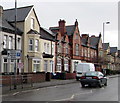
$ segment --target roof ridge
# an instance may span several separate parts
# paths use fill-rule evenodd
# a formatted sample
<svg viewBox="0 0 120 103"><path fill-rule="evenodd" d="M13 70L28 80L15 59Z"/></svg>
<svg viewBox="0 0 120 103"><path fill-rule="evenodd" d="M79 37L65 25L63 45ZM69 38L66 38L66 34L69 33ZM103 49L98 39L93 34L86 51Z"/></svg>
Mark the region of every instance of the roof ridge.
<svg viewBox="0 0 120 103"><path fill-rule="evenodd" d="M72 26L76 26L74 25L68 25L65 27Z"/></svg>
<svg viewBox="0 0 120 103"><path fill-rule="evenodd" d="M29 7L33 7L35 5L31 5L29 6L19 7L16 9L28 8ZM14 10L16 8L12 8L8 9L4 9L4 11L10 10Z"/></svg>

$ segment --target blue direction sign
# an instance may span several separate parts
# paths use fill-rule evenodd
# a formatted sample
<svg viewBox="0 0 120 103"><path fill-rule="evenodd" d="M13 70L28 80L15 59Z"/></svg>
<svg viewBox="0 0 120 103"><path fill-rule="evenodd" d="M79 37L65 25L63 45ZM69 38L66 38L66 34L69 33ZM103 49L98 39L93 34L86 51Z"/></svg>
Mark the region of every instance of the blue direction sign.
<svg viewBox="0 0 120 103"><path fill-rule="evenodd" d="M8 58L11 59L20 59L21 57L21 51L19 50L9 50L8 53Z"/></svg>

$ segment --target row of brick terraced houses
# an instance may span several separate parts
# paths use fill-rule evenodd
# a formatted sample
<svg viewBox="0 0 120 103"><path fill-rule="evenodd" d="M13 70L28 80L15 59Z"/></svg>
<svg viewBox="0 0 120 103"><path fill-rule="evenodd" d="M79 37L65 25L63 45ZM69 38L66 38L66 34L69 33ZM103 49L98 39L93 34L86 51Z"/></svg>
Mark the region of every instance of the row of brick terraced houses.
<svg viewBox="0 0 120 103"><path fill-rule="evenodd" d="M18 67L17 71L20 73L44 72L52 72L50 73L61 72L73 73L76 71L76 67L78 63L85 62L94 63L97 71L98 70L100 71L104 68L115 70L119 70L120 64L120 53L117 49L117 47L111 47L110 48L109 43L102 43L101 34L98 35L100 36L94 36L96 35L89 36L89 34L80 34L80 30L78 26L78 22L77 19L73 25L66 25L66 21L64 20L59 20L57 26L46 29L42 27L41 26L34 8L33 6L29 6L25 7L17 8L17 49L21 51L21 58L17 60L17 64L22 65L23 63L23 67ZM14 50L15 38L15 9L10 9L4 10L1 6L0 9L1 25L0 26L1 30L0 35L0 72L3 73L7 73L14 72L14 60L8 58L8 51L13 50Z"/></svg>

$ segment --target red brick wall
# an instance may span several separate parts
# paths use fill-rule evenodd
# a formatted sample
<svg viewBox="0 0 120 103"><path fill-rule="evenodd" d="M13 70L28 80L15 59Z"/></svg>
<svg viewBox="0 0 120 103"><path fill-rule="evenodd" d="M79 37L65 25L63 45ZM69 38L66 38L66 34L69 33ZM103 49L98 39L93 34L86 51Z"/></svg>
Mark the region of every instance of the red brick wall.
<svg viewBox="0 0 120 103"><path fill-rule="evenodd" d="M76 73L66 73L66 79L75 79L76 77Z"/></svg>
<svg viewBox="0 0 120 103"><path fill-rule="evenodd" d="M44 73L40 73L42 74L28 74L28 78L27 76L28 80L28 82L31 82L31 79L33 83L42 82L44 82L46 79L46 74Z"/></svg>
<svg viewBox="0 0 120 103"><path fill-rule="evenodd" d="M26 79L27 79L27 83L31 83L31 82L35 83L40 82L44 82L46 79L46 74L44 73L36 74L32 73L34 74L28 74L24 75L26 77L22 77L24 76L22 75L17 75L16 78L16 82L17 84L21 84L23 79L23 78ZM14 76L12 75L4 75L2 76L1 74L0 79L0 85L7 85L14 84Z"/></svg>
<svg viewBox="0 0 120 103"><path fill-rule="evenodd" d="M80 59L81 53L81 43L79 31L77 25L73 36L71 39L73 39L73 44L71 48L72 50L73 57L71 58L76 59ZM79 56L74 55L76 54L76 44L79 44Z"/></svg>

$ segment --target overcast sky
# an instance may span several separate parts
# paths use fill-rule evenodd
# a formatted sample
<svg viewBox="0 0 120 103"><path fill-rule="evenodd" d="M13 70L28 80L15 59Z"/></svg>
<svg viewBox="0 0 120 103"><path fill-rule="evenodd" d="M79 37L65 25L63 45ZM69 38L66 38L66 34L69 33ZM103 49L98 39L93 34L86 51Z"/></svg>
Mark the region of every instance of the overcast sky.
<svg viewBox="0 0 120 103"><path fill-rule="evenodd" d="M34 5L35 10L37 15L40 22L40 25L45 28L48 28L52 26L58 26L58 22L60 19L64 19L66 21L66 25L73 25L76 19L78 20L79 24L79 26L80 34L84 34L86 33L90 35L94 35L98 36L100 32L103 34L103 22L109 21L111 23L105 25L105 42L109 42L110 44L110 46L118 46L118 1L120 0L84 0L84 3L83 0L43 0L17 0L17 7L21 7L25 6ZM14 1L16 0L1 0L0 3L3 7L4 9L13 8L14 8Z"/></svg>

